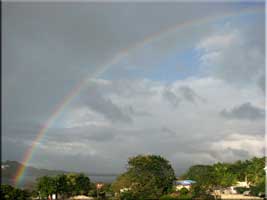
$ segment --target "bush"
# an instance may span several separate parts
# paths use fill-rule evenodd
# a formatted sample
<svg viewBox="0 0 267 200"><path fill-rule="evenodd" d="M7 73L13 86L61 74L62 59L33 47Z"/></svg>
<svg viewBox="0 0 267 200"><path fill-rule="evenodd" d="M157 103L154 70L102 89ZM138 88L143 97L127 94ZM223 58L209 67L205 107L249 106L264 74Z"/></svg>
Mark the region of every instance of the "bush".
<svg viewBox="0 0 267 200"><path fill-rule="evenodd" d="M2 185L1 183L1 199L4 200L10 200L14 199L19 200L26 200L30 198L30 194L27 190L23 190L16 188L13 187L9 185Z"/></svg>
<svg viewBox="0 0 267 200"><path fill-rule="evenodd" d="M189 191L187 188L183 188L179 190L179 193L182 195L186 195L190 192Z"/></svg>
<svg viewBox="0 0 267 200"><path fill-rule="evenodd" d="M235 191L236 190L238 194L242 194L249 189L245 187L235 187Z"/></svg>
<svg viewBox="0 0 267 200"><path fill-rule="evenodd" d="M202 199L209 200L215 200L215 197L213 195L207 194L201 194L198 196L194 197L194 199L195 199L204 200Z"/></svg>
<svg viewBox="0 0 267 200"><path fill-rule="evenodd" d="M168 195L164 195L160 197L159 200L177 200L180 199L176 196Z"/></svg>
<svg viewBox="0 0 267 200"><path fill-rule="evenodd" d="M185 188L187 191L184 190L182 193L165 195L161 196L159 200L175 200L188 199L192 199L192 196L186 188Z"/></svg>
<svg viewBox="0 0 267 200"><path fill-rule="evenodd" d="M132 193L133 192L127 191L123 192L120 194L120 199L123 200L136 200L136 199Z"/></svg>
<svg viewBox="0 0 267 200"><path fill-rule="evenodd" d="M261 193L265 193L265 183L263 182L255 186L251 186L250 190L250 194L254 196L258 196L260 192Z"/></svg>

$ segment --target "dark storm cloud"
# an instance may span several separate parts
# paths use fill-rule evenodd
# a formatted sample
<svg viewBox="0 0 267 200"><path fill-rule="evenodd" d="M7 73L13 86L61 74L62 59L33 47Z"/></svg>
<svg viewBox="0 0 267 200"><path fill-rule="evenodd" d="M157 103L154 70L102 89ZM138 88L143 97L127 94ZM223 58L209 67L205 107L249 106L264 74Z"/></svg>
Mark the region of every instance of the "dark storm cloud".
<svg viewBox="0 0 267 200"><path fill-rule="evenodd" d="M172 137L176 136L176 135L175 131L171 130L171 129L164 126L165 127L162 127L161 131L168 134L168 137Z"/></svg>
<svg viewBox="0 0 267 200"><path fill-rule="evenodd" d="M46 140L51 141L72 142L80 142L87 141L104 142L111 141L115 139L116 135L116 129L115 129L111 127L98 127L94 125L90 125L92 126L88 126L69 128L57 128L59 129L52 128L46 135Z"/></svg>
<svg viewBox="0 0 267 200"><path fill-rule="evenodd" d="M47 129L43 138L37 143L31 164L42 168L63 169L79 171L108 172L113 171L122 172L129 156L145 153L160 154L172 161L174 168L178 170L196 162L207 162L212 160L208 155L207 149L216 139L222 140L228 127L221 127L221 120L202 111L206 109L212 110L207 103L203 109L189 106L182 109L181 102L197 102L202 94L193 87L187 85L182 89L168 88L161 82L154 83L141 73L129 81L124 75L129 72L128 67L147 68L149 74L162 57L174 53L173 48L179 47L182 52L189 43L192 47L202 36L207 34L214 24L202 25L201 29L185 29L179 34L174 33L166 35L155 42L136 49L131 49L125 60L119 62L119 67L115 64L106 68L114 73L113 81L100 79L97 75L104 79L110 76L103 76L103 64L107 63L124 48L130 47L156 33L162 33L169 28L184 23L197 21L205 17L211 18L215 15L225 14L226 11L238 11L240 7L225 4L195 3L109 3L70 3L34 2L12 3L4 2L2 7L3 75L3 103L2 107L3 141L3 159L21 160L42 126L47 121L78 82L86 77L91 79L78 96L59 114L61 119L52 118L53 124ZM206 89L194 82L196 88L200 87L209 98L218 94L209 91L215 84L200 79L200 85L204 84ZM59 123L68 117L66 113L70 114L74 123ZM262 34L255 43L262 48ZM217 102L223 109L225 99ZM244 75L254 74L252 68L246 67L251 71ZM231 129L239 131L235 123ZM170 104L177 109L168 109ZM253 34L258 29L253 27ZM233 54L230 61L237 56ZM122 67L126 72L120 73ZM250 128L259 130L257 126ZM75 109L82 112L77 114ZM257 73L262 72L256 68ZM224 96L229 93L224 91Z"/></svg>
<svg viewBox="0 0 267 200"><path fill-rule="evenodd" d="M171 91L167 88L165 89L164 90L162 94L163 96L170 104L171 105L174 107L178 107L181 101L180 97L178 97L175 93Z"/></svg>
<svg viewBox="0 0 267 200"><path fill-rule="evenodd" d="M82 102L83 100L84 105L88 106L95 111L100 113L106 117L108 119L114 122L115 122L119 121L128 123L132 122L132 120L130 116L123 112L123 110L117 105L112 102L112 100L107 97L105 97L96 90L91 90L89 89L83 96Z"/></svg>
<svg viewBox="0 0 267 200"><path fill-rule="evenodd" d="M262 9L260 14L253 16L258 19L252 24L248 25L244 23L242 26L237 27L230 23L222 26L220 31L210 33L210 36L203 40L198 47L201 51L204 50L204 54L201 57L202 66L206 68L207 73L215 77L226 81L230 84L245 86L253 84L258 85L258 78L265 73L265 49L264 45L265 37L265 19L257 16L260 15L264 15L264 11ZM262 88L262 84L258 86Z"/></svg>
<svg viewBox="0 0 267 200"><path fill-rule="evenodd" d="M187 86L181 86L179 89L180 93L181 92L184 99L191 102L192 103L196 103L197 100L205 101L203 99L196 94L196 92L189 87Z"/></svg>
<svg viewBox="0 0 267 200"><path fill-rule="evenodd" d="M137 116L139 116L148 117L152 115L150 113L145 111L139 110L130 105L130 106L127 107L128 112L132 115Z"/></svg>
<svg viewBox="0 0 267 200"><path fill-rule="evenodd" d="M24 119L46 120L55 108L62 100L80 79L92 76L101 69L101 65L111 59L121 50L132 45L150 35L188 18L187 16L182 17L177 13L177 9L180 9L180 5L173 4L169 5L145 4L140 5L136 4L122 4L72 3L31 2L15 3L3 2L3 44L3 107L5 111L3 116L8 122ZM188 7L188 5L183 5L183 7ZM165 9L169 11L164 13ZM139 14L136 15L137 9Z"/></svg>
<svg viewBox="0 0 267 200"><path fill-rule="evenodd" d="M258 80L258 84L263 93L265 94L265 75L261 76Z"/></svg>
<svg viewBox="0 0 267 200"><path fill-rule="evenodd" d="M188 86L181 86L177 89L175 90L178 92L174 92L172 91L167 87L163 90L162 94L165 99L174 107L178 107L181 102L184 102L197 103L197 101L205 102L204 101L204 99L199 96L193 89Z"/></svg>
<svg viewBox="0 0 267 200"><path fill-rule="evenodd" d="M254 106L250 103L248 102L241 105L235 107L230 110L227 110L225 109L220 112L220 115L226 118L231 119L243 119L252 120L264 119L265 113L266 112L262 109Z"/></svg>

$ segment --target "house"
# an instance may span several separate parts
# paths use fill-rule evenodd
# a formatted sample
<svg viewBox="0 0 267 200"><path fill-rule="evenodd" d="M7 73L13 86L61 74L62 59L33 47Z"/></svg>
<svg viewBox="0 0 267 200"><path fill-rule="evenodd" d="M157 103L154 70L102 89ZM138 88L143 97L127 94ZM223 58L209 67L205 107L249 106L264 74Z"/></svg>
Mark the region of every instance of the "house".
<svg viewBox="0 0 267 200"><path fill-rule="evenodd" d="M182 189L182 188L186 188L186 189L190 190L190 189L192 185L192 184L196 183L196 181L190 180L176 180L174 184L175 184L175 188L177 192L178 191Z"/></svg>
<svg viewBox="0 0 267 200"><path fill-rule="evenodd" d="M239 187L248 188L250 187L248 182L246 181L238 181L236 184L230 187L229 188L229 193L232 194L237 194L238 193L236 189L237 188Z"/></svg>
<svg viewBox="0 0 267 200"><path fill-rule="evenodd" d="M8 165L2 164L1 167L1 169L5 169L11 167Z"/></svg>
<svg viewBox="0 0 267 200"><path fill-rule="evenodd" d="M131 188L122 188L121 190L120 188L120 193L126 192L131 190Z"/></svg>
<svg viewBox="0 0 267 200"><path fill-rule="evenodd" d="M72 197L69 199L74 200L94 200L94 198L93 197L89 197L84 195L79 195L77 196Z"/></svg>
<svg viewBox="0 0 267 200"><path fill-rule="evenodd" d="M249 183L246 181L239 181L236 183L237 184L233 186L235 187L244 187L249 188Z"/></svg>
<svg viewBox="0 0 267 200"><path fill-rule="evenodd" d="M249 183L246 181L238 181L236 184L229 187L224 188L218 187L220 188L214 188L214 190L213 194L216 196L224 194L227 195L231 195L231 194L233 195L238 194L238 191L235 189L240 187L245 188L249 188Z"/></svg>

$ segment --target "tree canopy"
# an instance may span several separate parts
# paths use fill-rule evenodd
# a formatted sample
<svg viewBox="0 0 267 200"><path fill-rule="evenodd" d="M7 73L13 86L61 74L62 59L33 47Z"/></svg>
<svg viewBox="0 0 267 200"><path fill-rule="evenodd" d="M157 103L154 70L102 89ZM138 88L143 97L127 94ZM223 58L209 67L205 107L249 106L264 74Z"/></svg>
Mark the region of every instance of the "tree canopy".
<svg viewBox="0 0 267 200"><path fill-rule="evenodd" d="M77 174L71 173L73 174L63 174L55 176L44 176L37 179L37 191L40 193L41 197L47 197L50 195L55 194L60 195L63 197L68 196L79 195L88 194L88 193L90 189L90 179L86 176L83 174Z"/></svg>
<svg viewBox="0 0 267 200"><path fill-rule="evenodd" d="M194 186L206 190L212 190L219 187L227 187L233 185L238 181L243 181L247 180L248 183L257 191L264 192L263 185L265 185L265 169L264 171L265 163L265 157L259 158L254 157L253 159L242 161L237 161L233 163L216 163L212 165L197 165L190 167L188 171L181 177L194 180L197 182L197 186Z"/></svg>
<svg viewBox="0 0 267 200"><path fill-rule="evenodd" d="M1 199L4 200L28 200L30 198L30 194L27 190L23 190L21 189L15 188L9 185L1 184Z"/></svg>
<svg viewBox="0 0 267 200"><path fill-rule="evenodd" d="M121 188L129 188L132 195L135 199L149 199L158 198L172 189L173 183L175 176L173 168L167 160L160 156L154 155L138 155L138 156L130 158L128 162L128 167L127 171L119 177L113 185L113 189L118 192Z"/></svg>

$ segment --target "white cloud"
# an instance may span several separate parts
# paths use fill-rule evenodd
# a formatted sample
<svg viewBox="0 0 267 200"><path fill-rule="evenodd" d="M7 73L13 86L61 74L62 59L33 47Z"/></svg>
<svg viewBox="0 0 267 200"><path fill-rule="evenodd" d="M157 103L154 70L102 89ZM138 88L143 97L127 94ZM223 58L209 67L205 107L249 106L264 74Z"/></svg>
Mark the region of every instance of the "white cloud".
<svg viewBox="0 0 267 200"><path fill-rule="evenodd" d="M265 140L263 135L259 136L260 135L253 136L255 135L246 135L237 133L233 133L233 134L228 135L220 140L212 143L210 149L218 154L220 159L225 160L236 160L237 158L242 159L243 159L249 156L249 157L258 156L264 156ZM243 153L243 155L241 154L239 153Z"/></svg>
<svg viewBox="0 0 267 200"><path fill-rule="evenodd" d="M256 120L249 123L242 121L237 121L229 120L220 116L220 111L225 108L232 108L233 105L238 105L244 103L244 95L248 101L255 105L262 96L257 91L256 87L252 90L248 88L240 90L240 88L231 86L225 81L209 77L204 78L190 78L183 80L178 80L171 84L165 85L164 83L146 80L132 81L126 80L117 85L117 81L99 81L95 80L95 85L88 88L88 90L95 90L105 97L107 97L125 113L131 117L133 123L115 123L108 118L103 117L100 113L85 104L82 105L78 104L66 111L66 116L65 121L67 130L63 129L64 135L68 140L61 143L58 148L64 147L65 142L67 147L71 147L70 143L74 143L73 148L65 148L61 152L67 154L71 151L71 155L79 155L86 151L86 145L90 151L91 148L95 151L96 155L103 156L107 159L121 160L123 158L125 163L127 158L136 154L145 153L153 153L163 155L172 161L173 165L178 171L184 169L185 166L202 162L209 163L217 161L221 159L226 161L229 160L242 159L252 155L261 155L262 141L262 137L264 134L264 124L260 121ZM171 106L169 100L162 96L167 89L174 95L182 99L179 105L175 107ZM183 98L185 92L180 89L185 87L190 88L190 94L194 94L197 99L205 99L205 101L197 100L193 104L191 99ZM57 136L56 131L51 131L56 133L51 138L57 141ZM248 153L245 152L247 148L252 150ZM179 166L179 162L186 163L182 166ZM233 136L233 132L239 133ZM58 138L62 137L59 133ZM80 143L82 148L78 147Z"/></svg>
<svg viewBox="0 0 267 200"><path fill-rule="evenodd" d="M30 146L40 127L32 124L39 124L49 118L54 108L81 78L103 70L100 66L117 54L116 59L128 55L108 69L105 78L88 81L88 87L65 109L64 113L46 133L35 149L35 162L44 163L44 167L87 170L94 171L119 171L125 166L128 157L141 153L153 153L162 155L171 161L175 169L181 169L195 163L205 163L223 159L233 159L245 158L253 154L260 155L261 140L265 130L262 120L235 120L222 117L219 112L224 109L228 110L248 102L260 109L266 107L262 92L258 90L259 84L263 89L264 70L264 30L251 27L251 23L230 23L211 31L213 23L181 27L161 35L154 40L134 48L134 44L158 32L162 33L178 23L197 20L204 16L209 18L233 7L219 4L201 4L201 9L195 4L133 5L101 5L91 4L72 7L67 4L57 7L47 5L47 10L36 4L30 6L6 5L4 16L4 98L4 141L3 156L18 159L26 148ZM150 68L149 74L157 64L165 61L171 55L186 53L185 60L190 61L193 52L188 52L195 48L199 56L200 72L193 67L194 74L190 77L176 76L181 80L163 82L150 80L141 71ZM127 80L127 72L136 72L136 79ZM162 66L160 70L166 72L166 80L171 72ZM130 47L128 52L116 54L126 47ZM244 25L248 26L249 32L242 29ZM73 15L69 15L69 9L73 8ZM247 153L246 148L251 148L251 152ZM261 20L256 27L262 26ZM43 161L46 156L50 161ZM135 67L141 70L135 71ZM15 144L18 149L14 149Z"/></svg>
<svg viewBox="0 0 267 200"><path fill-rule="evenodd" d="M199 58L200 64L205 73L224 80L229 81L229 83L241 85L250 85L254 84L258 85L259 80L264 72L265 67L264 66L265 59L263 47L264 43L260 44L256 44L252 42L255 36L249 35L242 28L238 27L233 28L233 24L232 27L226 26L222 26L220 31L215 32L208 36L203 39L197 44L195 49L199 54Z"/></svg>
<svg viewBox="0 0 267 200"><path fill-rule="evenodd" d="M235 31L235 30L230 33L216 35L216 34L209 37L200 42L197 46L197 49L203 49L207 52L210 52L223 49L224 48L228 48L235 43L239 43L238 38L239 38L238 33L238 31Z"/></svg>

